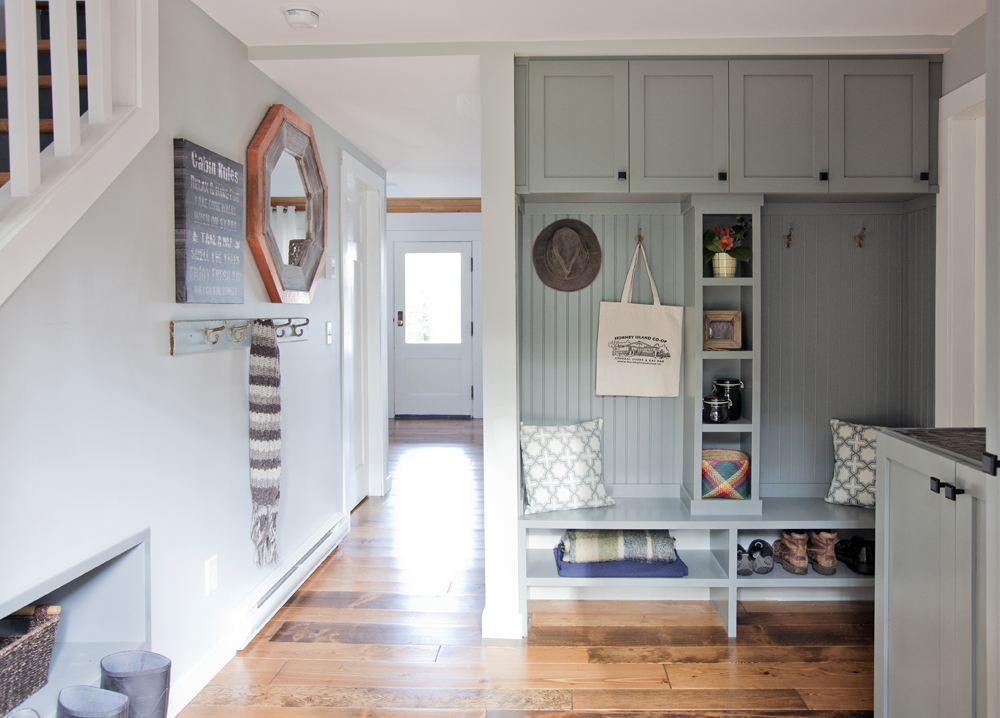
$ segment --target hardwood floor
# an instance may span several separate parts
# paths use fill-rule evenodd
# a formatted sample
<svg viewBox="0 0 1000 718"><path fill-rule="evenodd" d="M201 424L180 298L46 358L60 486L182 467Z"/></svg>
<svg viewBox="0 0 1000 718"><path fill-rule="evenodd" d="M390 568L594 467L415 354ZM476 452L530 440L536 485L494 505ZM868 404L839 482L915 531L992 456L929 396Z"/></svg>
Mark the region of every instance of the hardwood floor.
<svg viewBox="0 0 1000 718"><path fill-rule="evenodd" d="M352 513L352 532L258 635L183 711L180 718L330 718L430 716L453 718L612 718L653 718L658 715L691 718L858 718L873 715L873 604L866 602L740 602L738 639L728 639L712 606L707 602L603 601L534 601L528 638L519 644L483 645L479 623L484 601L482 454L482 421L401 419L390 423L390 461L394 484L387 498L368 498Z"/></svg>

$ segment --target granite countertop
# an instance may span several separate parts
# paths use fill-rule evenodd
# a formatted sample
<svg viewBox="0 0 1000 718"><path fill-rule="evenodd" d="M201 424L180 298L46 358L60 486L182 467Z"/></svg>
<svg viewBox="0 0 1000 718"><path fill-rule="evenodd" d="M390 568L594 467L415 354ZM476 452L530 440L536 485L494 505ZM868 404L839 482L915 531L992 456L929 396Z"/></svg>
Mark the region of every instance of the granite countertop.
<svg viewBox="0 0 1000 718"><path fill-rule="evenodd" d="M949 454L960 460L977 466L981 466L982 456L986 449L986 428L910 428L908 429L888 429L887 432L914 443L926 445L935 450Z"/></svg>

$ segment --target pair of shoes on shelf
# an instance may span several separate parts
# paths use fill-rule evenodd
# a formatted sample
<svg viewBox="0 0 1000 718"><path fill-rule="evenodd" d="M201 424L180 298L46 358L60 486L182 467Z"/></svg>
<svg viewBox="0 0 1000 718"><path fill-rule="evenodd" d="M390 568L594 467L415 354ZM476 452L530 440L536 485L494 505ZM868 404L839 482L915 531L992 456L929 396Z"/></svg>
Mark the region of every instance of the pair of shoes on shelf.
<svg viewBox="0 0 1000 718"><path fill-rule="evenodd" d="M853 536L849 539L844 539L836 542L835 549L836 558L857 574L873 575L875 571L874 541L869 540L859 536Z"/></svg>
<svg viewBox="0 0 1000 718"><path fill-rule="evenodd" d="M767 542L757 539L752 542L746 550L741 545L737 545L737 574L741 576L748 576L754 573L763 574L771 573L773 566L773 550Z"/></svg>
<svg viewBox="0 0 1000 718"><path fill-rule="evenodd" d="M837 565L837 558L835 550L838 535L834 532L822 531L787 530L782 533L781 539L776 540L773 548L775 558L786 571L798 575L808 574L808 569L811 564L814 571L822 575L832 575L836 573Z"/></svg>

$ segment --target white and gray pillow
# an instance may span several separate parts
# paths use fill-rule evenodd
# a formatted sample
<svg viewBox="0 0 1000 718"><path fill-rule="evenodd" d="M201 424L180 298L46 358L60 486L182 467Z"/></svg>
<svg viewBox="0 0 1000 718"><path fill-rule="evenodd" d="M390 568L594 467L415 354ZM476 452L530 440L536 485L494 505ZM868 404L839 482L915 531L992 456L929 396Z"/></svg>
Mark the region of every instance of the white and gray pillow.
<svg viewBox="0 0 1000 718"><path fill-rule="evenodd" d="M883 427L858 424L832 419L830 422L834 448L835 462L832 480L826 501L835 504L874 508L876 499L876 444L877 434Z"/></svg>
<svg viewBox="0 0 1000 718"><path fill-rule="evenodd" d="M574 425L544 426L527 425L522 422L520 428L522 467L526 498L525 514L581 508L591 508L615 505L615 501L607 493L603 480L603 461L602 440L603 418Z"/></svg>

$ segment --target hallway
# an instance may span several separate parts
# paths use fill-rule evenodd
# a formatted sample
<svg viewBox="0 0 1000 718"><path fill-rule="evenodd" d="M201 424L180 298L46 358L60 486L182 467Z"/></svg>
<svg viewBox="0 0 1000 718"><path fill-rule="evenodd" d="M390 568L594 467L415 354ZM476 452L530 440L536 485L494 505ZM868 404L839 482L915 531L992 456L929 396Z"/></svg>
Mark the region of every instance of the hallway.
<svg viewBox="0 0 1000 718"><path fill-rule="evenodd" d="M391 493L383 499L368 498L353 512L351 533L262 631L180 714L181 718L236 717L297 718L416 715L563 718L610 710L645 716L796 718L860 718L872 715L873 611L869 602L740 602L740 638L728 640L710 602L535 601L530 605L531 625L526 642L483 646L479 619L484 603L482 449L482 420L395 420L390 422Z"/></svg>

